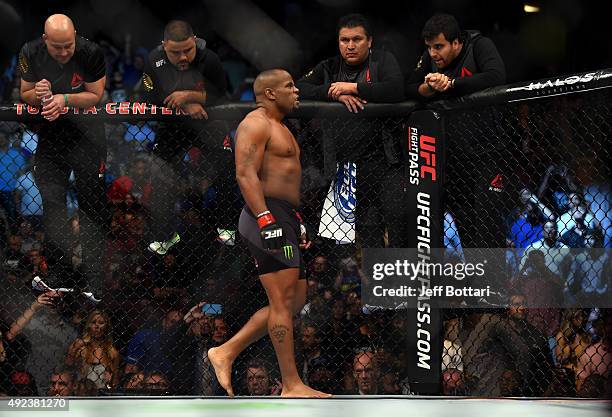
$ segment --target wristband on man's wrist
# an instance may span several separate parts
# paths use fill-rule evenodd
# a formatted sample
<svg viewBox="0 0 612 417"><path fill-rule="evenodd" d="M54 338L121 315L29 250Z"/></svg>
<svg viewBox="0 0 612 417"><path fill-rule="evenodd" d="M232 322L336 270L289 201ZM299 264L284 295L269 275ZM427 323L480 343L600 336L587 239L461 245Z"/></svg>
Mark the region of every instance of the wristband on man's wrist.
<svg viewBox="0 0 612 417"><path fill-rule="evenodd" d="M263 228L267 226L276 222L275 218L268 209L256 215L259 228Z"/></svg>
<svg viewBox="0 0 612 417"><path fill-rule="evenodd" d="M63 94L64 100L64 106L67 107L69 106L69 101L68 94Z"/></svg>

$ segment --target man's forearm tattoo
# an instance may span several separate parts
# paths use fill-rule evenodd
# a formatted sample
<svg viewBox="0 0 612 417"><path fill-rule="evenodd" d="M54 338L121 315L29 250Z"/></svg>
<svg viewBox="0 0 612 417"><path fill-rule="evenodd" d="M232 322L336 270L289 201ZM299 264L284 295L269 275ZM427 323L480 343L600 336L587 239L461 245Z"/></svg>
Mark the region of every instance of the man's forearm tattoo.
<svg viewBox="0 0 612 417"><path fill-rule="evenodd" d="M278 324L274 325L273 325L270 334L276 339L278 343L283 343L290 329L286 326Z"/></svg>

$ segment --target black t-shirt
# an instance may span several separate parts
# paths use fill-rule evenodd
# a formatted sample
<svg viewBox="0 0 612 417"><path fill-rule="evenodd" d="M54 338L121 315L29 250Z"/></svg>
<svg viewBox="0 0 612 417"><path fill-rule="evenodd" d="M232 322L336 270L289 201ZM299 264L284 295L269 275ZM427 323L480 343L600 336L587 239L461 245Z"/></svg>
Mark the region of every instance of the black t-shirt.
<svg viewBox="0 0 612 417"><path fill-rule="evenodd" d="M369 66L369 59L360 64L355 66L348 65L343 61L340 62L340 67L338 77L339 81L356 83L361 82L368 82L367 78L367 73Z"/></svg>
<svg viewBox="0 0 612 417"><path fill-rule="evenodd" d="M196 56L186 71L179 71L168 59L162 45L151 51L145 65L142 82L142 88L146 94L146 100L154 104L161 105L166 97L173 92L182 90L197 91L207 91L207 104L211 105L215 101L225 96L227 88L225 74L219 58L214 52L206 48L206 42L202 39L196 37Z"/></svg>
<svg viewBox="0 0 612 417"><path fill-rule="evenodd" d="M103 50L96 44L80 36L76 36L76 43L74 55L67 64L60 64L48 53L46 45L42 38L28 42L22 47L19 57L19 66L22 79L29 82L37 82L46 78L51 84L51 88L54 94L63 93L71 94L85 91L84 83L89 83L97 81L104 77L106 69Z"/></svg>
<svg viewBox="0 0 612 417"><path fill-rule="evenodd" d="M51 89L54 94L75 94L85 91L85 83L90 83L98 81L106 75L105 57L102 49L96 44L80 36L76 36L74 54L66 64L61 64L51 57L44 42L41 38L28 42L22 47L19 57L19 64L21 76L24 81L35 82L45 79L51 83ZM61 118L51 123L41 123L29 125L31 129L38 133L40 141L37 152L42 155L52 155L56 157L64 155L68 150L64 147L76 145L90 147L95 143L95 147L89 149L102 155L106 155L103 124L94 117L86 122L81 121L77 123L72 120Z"/></svg>

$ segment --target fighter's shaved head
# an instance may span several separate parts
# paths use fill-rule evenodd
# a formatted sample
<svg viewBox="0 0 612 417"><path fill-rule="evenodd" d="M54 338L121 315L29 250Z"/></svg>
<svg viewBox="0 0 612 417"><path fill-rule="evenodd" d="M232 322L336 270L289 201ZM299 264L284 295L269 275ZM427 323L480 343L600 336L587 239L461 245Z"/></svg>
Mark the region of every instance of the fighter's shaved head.
<svg viewBox="0 0 612 417"><path fill-rule="evenodd" d="M61 14L55 14L50 16L49 16L45 22L44 30L46 35L52 38L58 36L62 37L67 36L72 36L75 30L74 25L72 21L68 16Z"/></svg>
<svg viewBox="0 0 612 417"><path fill-rule="evenodd" d="M258 97L264 95L265 89L268 88L272 88L277 86L284 75L289 75L286 70L278 69L271 69L262 72L257 76L254 82L253 87L255 96Z"/></svg>
<svg viewBox="0 0 612 417"><path fill-rule="evenodd" d="M283 117L295 109L299 106L299 90L295 85L291 75L286 71L282 69L272 69L264 71L258 75L254 82L253 87L257 106L266 108L267 110Z"/></svg>

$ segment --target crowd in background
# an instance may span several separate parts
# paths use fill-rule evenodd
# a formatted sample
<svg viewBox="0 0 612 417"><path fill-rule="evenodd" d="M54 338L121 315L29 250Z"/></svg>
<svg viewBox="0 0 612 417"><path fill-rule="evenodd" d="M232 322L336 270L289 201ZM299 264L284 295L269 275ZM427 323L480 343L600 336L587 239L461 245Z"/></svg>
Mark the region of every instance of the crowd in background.
<svg viewBox="0 0 612 417"><path fill-rule="evenodd" d="M237 186L227 187L223 179L234 174L220 169L233 160L230 130L218 134L220 152L212 156L195 146L186 152L182 171L183 189L175 210L181 225L182 243L162 257L147 252L148 204L154 189L148 173L158 125L153 122L107 124L107 199L110 215L104 256L105 286L104 302L97 306L83 296L32 291L32 278L39 277L51 284L61 281L49 273L44 229L41 220L44 208L31 172L36 151L37 135L21 123L1 122L0 127L0 240L2 271L0 290L0 395L98 395L114 393L165 393L189 395L222 395L206 356L207 348L221 344L259 307L254 300L264 299L253 264L231 227L218 227L220 218L227 225L243 204ZM609 295L610 263L606 250L587 252L579 258L564 255L564 248L610 248L610 197L605 183L577 166L547 164L538 179L526 182L507 218L509 276L506 308L482 311L460 310L445 313L441 391L446 395L603 397L609 391L612 368L612 316L609 310L596 308L556 309L528 309L538 295L580 298L584 293ZM412 394L407 366L407 311L370 311L362 306L359 245L339 245L316 236L321 207L329 186L322 172L316 126L292 125L304 146L303 214L316 244L307 254L308 301L295 323L298 363L304 382L318 390L339 394ZM236 391L246 395L279 395L280 389L273 353L266 343L256 343L237 363L234 372ZM104 101L138 101L138 87L147 50L135 47L130 55L116 46L105 44L109 73ZM250 85L254 70L228 48L220 53L234 100L253 100ZM79 236L78 196L68 193L67 202L71 216L74 266L82 263ZM1 92L4 103L19 102L17 66L15 60L3 74ZM454 228L446 227L448 241L461 248ZM205 304L221 304L222 311L204 312ZM537 159L539 142L527 144ZM211 157L225 159L227 163L212 163Z"/></svg>

